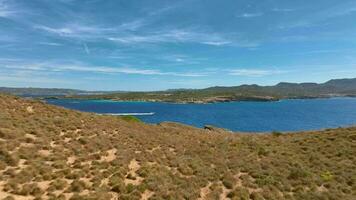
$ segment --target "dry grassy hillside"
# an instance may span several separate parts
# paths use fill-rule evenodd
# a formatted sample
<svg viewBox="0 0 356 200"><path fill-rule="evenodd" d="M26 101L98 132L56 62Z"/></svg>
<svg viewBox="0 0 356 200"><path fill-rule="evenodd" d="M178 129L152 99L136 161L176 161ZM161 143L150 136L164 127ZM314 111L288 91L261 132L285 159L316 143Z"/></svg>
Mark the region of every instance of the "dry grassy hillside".
<svg viewBox="0 0 356 200"><path fill-rule="evenodd" d="M111 116L100 116L67 110L39 102L30 101L10 96L0 95L0 199L71 199L75 200L84 199L229 199L275 200L280 199L356 199L356 128L349 128L281 135L277 133L264 135L238 134L211 131L170 123L158 125L148 125Z"/></svg>

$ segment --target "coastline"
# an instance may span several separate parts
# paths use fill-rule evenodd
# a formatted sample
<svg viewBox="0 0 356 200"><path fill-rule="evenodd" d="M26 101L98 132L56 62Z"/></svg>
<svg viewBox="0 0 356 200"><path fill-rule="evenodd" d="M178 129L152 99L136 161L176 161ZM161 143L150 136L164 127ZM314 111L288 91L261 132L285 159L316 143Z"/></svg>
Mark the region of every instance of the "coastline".
<svg viewBox="0 0 356 200"><path fill-rule="evenodd" d="M97 97L75 96L63 96L57 97L53 96L49 97L33 98L38 99L46 101L47 100L55 99L60 100L60 99L83 100L113 101L118 102L143 102L162 103L185 104L211 104L218 103L241 102L277 102L283 100L297 100L320 99L343 98L356 98L356 95L321 95L319 96L305 96L283 97L264 97L256 96L236 98L222 98L218 97L218 98L214 97L205 99L193 100L176 100L154 99L141 99L143 98L137 99L136 98L130 99L111 98L101 97Z"/></svg>
<svg viewBox="0 0 356 200"><path fill-rule="evenodd" d="M327 127L312 129L301 130L281 131L277 130L265 131L250 131L232 130L218 126L210 125L211 124L206 124L202 126L196 126L183 123L179 122L169 121L164 121L157 123L150 123L139 120L142 124L148 125L161 126L164 124L170 124L176 126L180 126L189 127L194 129L212 132L219 133L245 134L255 134L259 135L270 134L294 134L306 132L315 132L335 130L352 128L356 127L356 124L351 124L339 126ZM259 102L257 101L246 100L232 101L219 102L207 103L183 103L159 101L135 100L130 101L126 100L102 99L70 99L71 100L95 100L102 101L102 100L106 101L127 102L152 102L163 103L186 104L210 104L219 103L240 102ZM351 96L347 95L343 96L337 95L339 96L308 97L300 98L284 98L274 101L264 101L267 102L275 102L283 100L312 100L321 99L344 98L356 98L356 96ZM64 109L68 110L72 110L76 112L92 114L99 116L111 116L115 117L115 116L120 118L129 116L135 118L140 115L128 115L128 113L122 113L118 114L112 113L96 113L83 111L79 111L74 109L64 108ZM53 106L58 107L57 105L53 105L45 101L43 102L47 104ZM67 99L69 98L55 98L58 99ZM156 114L152 112L148 115ZM147 113L143 114L146 115Z"/></svg>
<svg viewBox="0 0 356 200"><path fill-rule="evenodd" d="M199 128L209 124L218 127L225 128L232 131L243 132L258 132L287 131L289 132L322 130L328 128L333 128L356 125L354 118L356 112L349 110L350 105L354 106L356 102L354 98L343 98L337 97L333 99L319 99L301 100L297 99L281 100L278 102L233 102L221 103L199 104L183 104L159 102L155 103L146 102L142 101L138 102L102 100L79 100L79 106L76 100L70 99L47 101L50 104L81 111L102 114L106 115L115 113L118 115L124 113L132 113L131 115L137 117L144 122L150 124L157 124L166 121L176 122L193 126ZM141 117L142 113L156 113L152 116L147 117L145 116ZM315 116L315 118L308 119L306 116ZM85 110L82 105L85 105ZM334 116L341 116L336 118ZM334 121L334 123L329 122Z"/></svg>

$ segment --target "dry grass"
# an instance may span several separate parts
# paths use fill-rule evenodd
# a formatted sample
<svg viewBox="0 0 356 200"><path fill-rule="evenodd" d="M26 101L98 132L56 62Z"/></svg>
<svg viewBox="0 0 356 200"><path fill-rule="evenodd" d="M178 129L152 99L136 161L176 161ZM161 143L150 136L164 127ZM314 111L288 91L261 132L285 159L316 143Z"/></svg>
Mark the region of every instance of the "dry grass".
<svg viewBox="0 0 356 200"><path fill-rule="evenodd" d="M173 199L251 199L255 200L270 199L354 199L356 195L356 174L355 169L356 157L356 128L343 128L331 130L285 134L273 134L257 135L209 131L172 123L165 123L158 125L150 125L129 121L113 116L99 116L64 109L38 102L25 100L0 94L0 199Z"/></svg>

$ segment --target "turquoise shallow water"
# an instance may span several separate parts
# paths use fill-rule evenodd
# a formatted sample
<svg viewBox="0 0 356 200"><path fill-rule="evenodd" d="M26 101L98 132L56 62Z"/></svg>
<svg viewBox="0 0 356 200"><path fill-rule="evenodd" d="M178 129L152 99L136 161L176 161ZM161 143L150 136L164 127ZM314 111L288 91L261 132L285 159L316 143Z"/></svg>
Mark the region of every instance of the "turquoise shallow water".
<svg viewBox="0 0 356 200"><path fill-rule="evenodd" d="M72 109L88 112L118 114L134 114L142 120L148 123L158 123L164 121L173 121L200 127L208 124L229 129L235 131L259 132L274 131L292 131L311 130L356 125L356 98L331 98L333 99L291 100L284 100L277 102L238 102L207 104L179 104L163 103L141 102L123 102L92 100L48 100L48 103L61 106Z"/></svg>

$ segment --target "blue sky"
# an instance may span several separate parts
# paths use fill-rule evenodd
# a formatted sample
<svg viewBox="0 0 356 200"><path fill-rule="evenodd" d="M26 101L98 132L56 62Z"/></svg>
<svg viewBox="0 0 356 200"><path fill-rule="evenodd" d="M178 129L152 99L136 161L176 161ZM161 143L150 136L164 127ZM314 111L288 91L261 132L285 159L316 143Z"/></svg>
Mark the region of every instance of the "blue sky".
<svg viewBox="0 0 356 200"><path fill-rule="evenodd" d="M182 0L178 1L158 0L0 0L0 86L23 87L45 87L72 88L92 90L159 90L171 88L201 88L218 85L228 86L246 84L272 85L281 81L298 82L322 82L335 78L347 78L356 77L356 0L263 0L226 0L222 1L208 0Z"/></svg>

